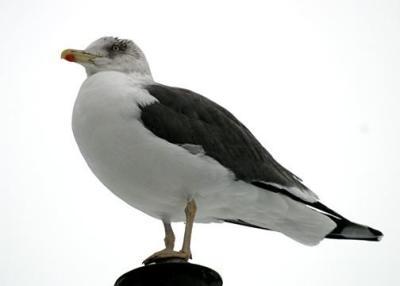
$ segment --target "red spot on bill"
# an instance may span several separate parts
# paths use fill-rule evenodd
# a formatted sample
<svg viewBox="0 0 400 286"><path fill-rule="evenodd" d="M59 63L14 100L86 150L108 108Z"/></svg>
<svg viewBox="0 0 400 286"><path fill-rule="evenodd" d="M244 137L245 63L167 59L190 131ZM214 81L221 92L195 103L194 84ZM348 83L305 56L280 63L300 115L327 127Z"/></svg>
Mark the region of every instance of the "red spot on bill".
<svg viewBox="0 0 400 286"><path fill-rule="evenodd" d="M67 54L66 54L64 58L65 58L65 60L72 62L76 61L75 60L75 56L71 53Z"/></svg>

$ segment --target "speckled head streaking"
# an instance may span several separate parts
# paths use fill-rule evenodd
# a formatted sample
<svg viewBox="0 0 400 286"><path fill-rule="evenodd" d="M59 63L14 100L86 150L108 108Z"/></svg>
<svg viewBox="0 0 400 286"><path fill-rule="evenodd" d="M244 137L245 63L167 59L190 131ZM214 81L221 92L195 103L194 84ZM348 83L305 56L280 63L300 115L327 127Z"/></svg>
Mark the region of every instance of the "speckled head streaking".
<svg viewBox="0 0 400 286"><path fill-rule="evenodd" d="M151 77L150 69L146 59L142 51L133 41L114 37L103 37L91 43L85 50L80 50L68 49L63 51L61 57L69 61L76 62L84 66L88 75L89 76L102 71L117 71L129 74L130 73L137 73Z"/></svg>

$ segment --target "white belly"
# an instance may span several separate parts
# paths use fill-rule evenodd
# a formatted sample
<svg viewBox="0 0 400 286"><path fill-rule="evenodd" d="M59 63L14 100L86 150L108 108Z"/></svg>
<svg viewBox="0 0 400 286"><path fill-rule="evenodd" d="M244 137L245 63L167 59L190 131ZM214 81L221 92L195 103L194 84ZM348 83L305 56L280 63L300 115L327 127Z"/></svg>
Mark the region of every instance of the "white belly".
<svg viewBox="0 0 400 286"><path fill-rule="evenodd" d="M224 200L214 200L219 196L223 196L233 183L233 175L225 168L210 158L202 155L194 155L182 148L157 137L147 130L140 121L140 112L137 102L151 102L156 101L149 94L145 94L138 84L123 74L112 72L102 72L91 77L83 84L75 104L72 124L75 137L83 156L91 169L101 182L105 185L114 193L128 203L152 216L176 221L184 218L184 208L188 199L195 198L199 207L198 220L203 221L214 220L218 212L210 213L209 209L216 209L225 208L221 204ZM123 90L121 86L128 87Z"/></svg>

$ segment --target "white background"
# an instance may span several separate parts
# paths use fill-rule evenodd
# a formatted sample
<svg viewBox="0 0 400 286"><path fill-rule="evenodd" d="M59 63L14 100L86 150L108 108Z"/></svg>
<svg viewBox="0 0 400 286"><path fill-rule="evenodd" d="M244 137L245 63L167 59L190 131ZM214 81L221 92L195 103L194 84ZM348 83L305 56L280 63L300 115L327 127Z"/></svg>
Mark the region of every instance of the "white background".
<svg viewBox="0 0 400 286"><path fill-rule="evenodd" d="M0 286L35 285L83 285L110 286L122 273L139 266L143 259L163 246L163 232L161 223L131 208L112 194L92 175L78 151L70 129L71 110L80 85L86 76L82 67L60 60L60 52L66 48L83 48L101 36L110 35L133 39L146 53L155 79L161 83L188 88L205 95L226 107L247 125L278 161L304 179L306 184L318 194L323 202L354 221L371 225L384 232L385 238L380 243L326 240L312 248L301 245L279 234L227 224L195 225L193 247L194 263L206 265L218 271L228 286L249 285L400 285L399 207L400 111L400 1L166 1L0 1L1 160L0 227ZM179 246L183 228L179 224L176 230Z"/></svg>

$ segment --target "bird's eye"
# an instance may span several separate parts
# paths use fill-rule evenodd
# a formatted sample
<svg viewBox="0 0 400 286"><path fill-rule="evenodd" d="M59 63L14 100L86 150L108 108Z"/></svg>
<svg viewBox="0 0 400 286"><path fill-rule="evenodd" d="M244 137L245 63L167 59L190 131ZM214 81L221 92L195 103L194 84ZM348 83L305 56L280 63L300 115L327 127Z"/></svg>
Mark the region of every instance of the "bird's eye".
<svg viewBox="0 0 400 286"><path fill-rule="evenodd" d="M113 51L119 51L120 49L118 45L113 45L112 48Z"/></svg>

